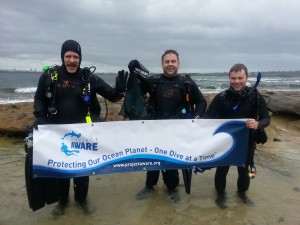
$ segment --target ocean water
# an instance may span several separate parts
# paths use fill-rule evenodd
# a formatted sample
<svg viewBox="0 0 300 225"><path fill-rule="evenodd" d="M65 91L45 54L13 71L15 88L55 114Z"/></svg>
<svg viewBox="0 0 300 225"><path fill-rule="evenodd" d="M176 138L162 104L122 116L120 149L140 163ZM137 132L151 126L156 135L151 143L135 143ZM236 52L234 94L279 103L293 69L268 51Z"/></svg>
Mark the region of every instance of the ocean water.
<svg viewBox="0 0 300 225"><path fill-rule="evenodd" d="M25 71L0 71L0 104L4 104L22 102L32 102L36 88L41 72ZM262 72L262 77L258 87L259 90L282 91L300 91L300 71L280 71L276 72ZM203 93L217 93L228 88L229 86L228 73L194 73L190 75L197 84L202 92ZM114 84L116 74L100 73L95 73L109 84L113 86ZM257 73L253 72L249 74L248 85L249 86L253 85L256 81Z"/></svg>

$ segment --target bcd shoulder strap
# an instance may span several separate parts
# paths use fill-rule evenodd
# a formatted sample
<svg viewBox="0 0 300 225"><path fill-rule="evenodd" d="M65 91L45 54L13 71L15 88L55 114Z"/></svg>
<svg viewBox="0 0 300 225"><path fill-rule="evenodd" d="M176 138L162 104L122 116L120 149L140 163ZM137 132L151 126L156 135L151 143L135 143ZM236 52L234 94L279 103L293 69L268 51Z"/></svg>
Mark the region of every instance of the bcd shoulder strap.
<svg viewBox="0 0 300 225"><path fill-rule="evenodd" d="M179 88L183 91L182 92L184 96L187 91L188 93L188 86L191 85L191 83L188 83L191 79L189 74L181 75L179 73L179 83L175 83L174 86L175 87ZM163 74L158 74L160 75L154 75L151 82L151 94L155 94L159 86L163 84L164 82L164 80L162 78ZM186 84L190 84L188 85Z"/></svg>
<svg viewBox="0 0 300 225"><path fill-rule="evenodd" d="M163 75L161 74L159 75L154 75L153 79L152 77L151 88L151 92L154 94L156 91L159 85L163 83L162 77Z"/></svg>
<svg viewBox="0 0 300 225"><path fill-rule="evenodd" d="M45 94L46 98L50 100L51 101L49 107L48 106L48 111L50 115L53 115L57 113L57 109L54 106L56 91L57 84L58 80L58 70L59 66L57 65L53 65L55 66L46 66L43 68L44 74L46 77L46 90Z"/></svg>
<svg viewBox="0 0 300 225"><path fill-rule="evenodd" d="M179 74L179 83L175 83L173 87L180 88L185 99L186 94L191 91L190 88L191 83L190 81L191 79L189 74L187 74L183 75ZM163 74L159 74L161 75L156 75L152 78L151 87L151 94L155 94L158 89L158 87L164 83L164 81L162 78Z"/></svg>

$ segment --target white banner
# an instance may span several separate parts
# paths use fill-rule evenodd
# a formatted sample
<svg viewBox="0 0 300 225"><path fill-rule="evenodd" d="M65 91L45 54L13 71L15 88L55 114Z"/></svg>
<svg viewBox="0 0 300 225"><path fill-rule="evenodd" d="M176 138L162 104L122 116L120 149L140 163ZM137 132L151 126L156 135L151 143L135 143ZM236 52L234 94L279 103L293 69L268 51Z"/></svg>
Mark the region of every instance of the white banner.
<svg viewBox="0 0 300 225"><path fill-rule="evenodd" d="M66 177L87 176L100 174L146 170L179 169L197 167L213 167L221 165L232 165L245 166L247 154L249 130L245 125L245 119L233 120L183 119L181 120L159 120L103 122L90 124L42 125L33 133L33 171L34 177Z"/></svg>

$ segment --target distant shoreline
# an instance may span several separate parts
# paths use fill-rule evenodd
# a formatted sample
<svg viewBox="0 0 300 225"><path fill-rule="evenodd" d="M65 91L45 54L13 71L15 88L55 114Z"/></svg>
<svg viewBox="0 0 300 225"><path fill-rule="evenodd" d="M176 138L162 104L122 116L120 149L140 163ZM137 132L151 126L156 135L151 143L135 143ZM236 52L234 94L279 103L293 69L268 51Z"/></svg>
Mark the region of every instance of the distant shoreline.
<svg viewBox="0 0 300 225"><path fill-rule="evenodd" d="M6 69L0 69L0 73L3 72L11 72L34 73L41 73L44 71L42 70L38 70L34 69L30 70ZM228 74L228 71L220 72L187 72L181 71L178 73L183 74L190 74L196 76L198 76L210 74L220 74L225 75L223 74ZM263 74L272 74L293 73L300 73L300 68L299 70L283 71L259 71ZM117 72L94 72L97 74L109 74L116 75ZM258 71L252 71L248 73L250 74L248 75L256 75ZM152 72L154 73L149 73L152 74L157 74L162 72Z"/></svg>

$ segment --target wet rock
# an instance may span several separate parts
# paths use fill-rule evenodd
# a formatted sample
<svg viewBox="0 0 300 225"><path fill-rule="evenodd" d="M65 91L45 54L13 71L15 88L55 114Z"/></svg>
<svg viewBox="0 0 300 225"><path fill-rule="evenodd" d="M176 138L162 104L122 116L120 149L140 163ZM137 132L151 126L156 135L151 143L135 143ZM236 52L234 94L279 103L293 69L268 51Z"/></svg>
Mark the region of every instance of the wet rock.
<svg viewBox="0 0 300 225"><path fill-rule="evenodd" d="M27 126L32 124L35 119L33 113L33 102L25 102L27 103L4 104L0 104L0 134L3 135L14 136L18 136L26 133L27 129ZM100 98L99 100L102 108L102 111L100 116L103 120L106 117L106 121L112 121L121 120L124 118L120 115L118 115L121 109L122 105L122 101L116 103L112 103L107 101L108 112L106 116L106 110L104 99Z"/></svg>
<svg viewBox="0 0 300 225"><path fill-rule="evenodd" d="M26 127L33 123L34 119L33 112L33 102L26 103L6 104L0 105L0 134L21 134L26 132ZM296 115L300 116L300 92L274 92L266 91L261 93L270 98L270 102L268 106L269 110L275 115L284 114ZM102 119L106 118L106 121L119 121L124 119L123 116L119 115L123 102L124 101L120 101L116 103L112 103L106 100L108 109L106 114L106 109L105 102L103 98L99 98L102 110L100 116ZM212 100L215 94L203 94L209 104ZM300 119L295 121L295 125L297 123L300 131Z"/></svg>
<svg viewBox="0 0 300 225"><path fill-rule="evenodd" d="M285 92L284 91L280 92L265 91L261 93L268 97L264 98L268 101L268 98L270 98L270 101L268 105L269 110L275 114L287 114L300 115L300 92L293 91Z"/></svg>

